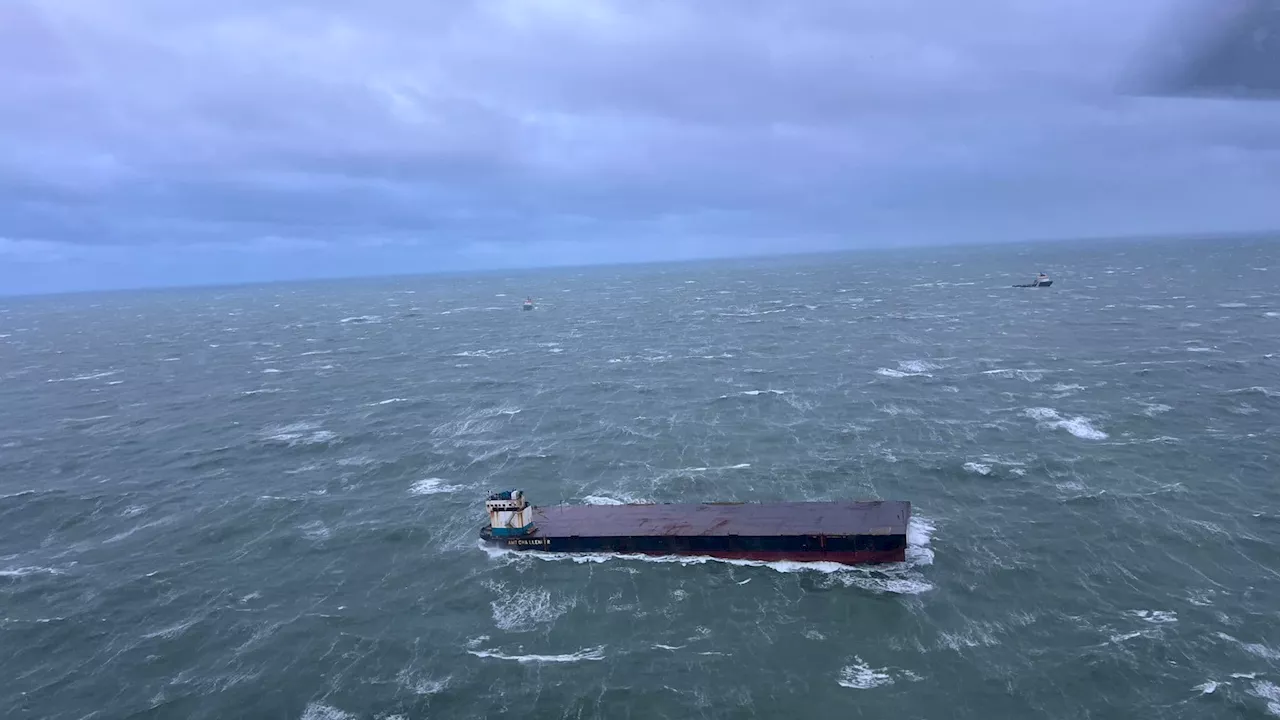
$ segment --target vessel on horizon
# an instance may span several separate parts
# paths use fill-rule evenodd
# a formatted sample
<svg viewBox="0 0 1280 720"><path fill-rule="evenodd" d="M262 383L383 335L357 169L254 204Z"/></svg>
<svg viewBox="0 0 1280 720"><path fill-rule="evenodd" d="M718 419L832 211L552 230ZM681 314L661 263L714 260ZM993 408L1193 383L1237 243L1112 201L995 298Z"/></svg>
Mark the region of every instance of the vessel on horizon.
<svg viewBox="0 0 1280 720"><path fill-rule="evenodd" d="M479 531L483 541L513 550L564 553L602 553L693 556L764 561L832 562L849 565L905 562L911 503L904 501L840 501L814 502L586 505L543 507L531 506L520 489L491 494L485 504L490 520Z"/></svg>
<svg viewBox="0 0 1280 720"><path fill-rule="evenodd" d="M1016 284L1012 287L1022 288L1039 287L1050 287L1053 282L1046 273L1040 272L1034 282L1025 284Z"/></svg>
<svg viewBox="0 0 1280 720"><path fill-rule="evenodd" d="M524 311L530 311L534 309L534 304L531 297L527 297L523 304L522 309Z"/></svg>

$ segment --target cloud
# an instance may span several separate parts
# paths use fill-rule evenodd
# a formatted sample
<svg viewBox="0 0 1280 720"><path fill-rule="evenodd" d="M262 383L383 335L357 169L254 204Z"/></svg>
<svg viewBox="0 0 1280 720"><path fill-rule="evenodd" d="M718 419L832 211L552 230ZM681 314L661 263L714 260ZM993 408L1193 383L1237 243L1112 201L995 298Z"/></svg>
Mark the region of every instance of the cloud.
<svg viewBox="0 0 1280 720"><path fill-rule="evenodd" d="M962 4L817 0L799 4L741 0L495 0L488 2L237 0L205 4L173 0L17 0L0 7L0 225L4 258L45 263L107 263L109 258L167 257L144 282L216 281L268 238L291 238L273 251L280 273L437 269L740 253L1083 234L1236 230L1277 224L1273 190L1280 179L1280 110L1274 105L1126 97L1116 93L1117 80L1168 5L1154 0L1099 4L1085 0L983 0ZM219 263L189 261L196 247Z"/></svg>

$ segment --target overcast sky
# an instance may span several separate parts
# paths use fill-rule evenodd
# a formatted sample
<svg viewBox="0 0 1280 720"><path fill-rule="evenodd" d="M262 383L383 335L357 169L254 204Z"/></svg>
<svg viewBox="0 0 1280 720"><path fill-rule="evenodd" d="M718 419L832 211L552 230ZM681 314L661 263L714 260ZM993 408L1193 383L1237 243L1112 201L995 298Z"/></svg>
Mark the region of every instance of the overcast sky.
<svg viewBox="0 0 1280 720"><path fill-rule="evenodd" d="M0 291L14 292L655 259L896 245L1132 234L1251 230L1280 227L1280 104L1125 97L1114 86L1169 4L1158 0L790 0L434 0L8 0L0 4Z"/></svg>

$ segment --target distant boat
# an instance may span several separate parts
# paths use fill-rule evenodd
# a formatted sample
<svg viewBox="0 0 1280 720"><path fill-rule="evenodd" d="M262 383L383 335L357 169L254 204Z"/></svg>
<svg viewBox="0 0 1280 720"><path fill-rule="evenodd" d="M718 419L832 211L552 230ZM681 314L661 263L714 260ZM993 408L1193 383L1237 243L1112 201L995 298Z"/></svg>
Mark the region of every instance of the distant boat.
<svg viewBox="0 0 1280 720"><path fill-rule="evenodd" d="M531 298L527 298L523 304L522 311L530 311L534 309L534 304Z"/></svg>
<svg viewBox="0 0 1280 720"><path fill-rule="evenodd" d="M1016 284L1012 287L1024 288L1037 287L1050 287L1053 281L1044 273L1039 273L1035 281L1027 284Z"/></svg>

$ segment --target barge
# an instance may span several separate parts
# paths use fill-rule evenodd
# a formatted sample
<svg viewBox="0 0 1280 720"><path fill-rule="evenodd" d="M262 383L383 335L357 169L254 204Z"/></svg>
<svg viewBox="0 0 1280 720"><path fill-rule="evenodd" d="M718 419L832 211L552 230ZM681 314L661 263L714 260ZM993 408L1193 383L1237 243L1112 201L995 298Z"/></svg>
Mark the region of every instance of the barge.
<svg viewBox="0 0 1280 720"><path fill-rule="evenodd" d="M904 501L847 501L813 502L596 505L537 507L530 504L521 490L512 490L491 494L486 502L490 521L479 531L483 541L513 550L561 553L603 553L692 556L765 561L832 562L850 565L905 562L911 503Z"/></svg>

